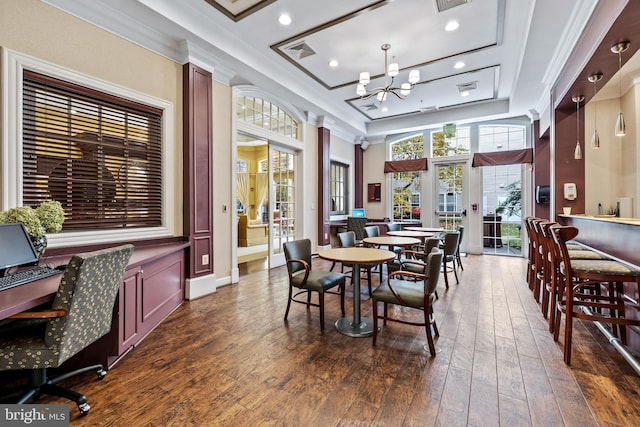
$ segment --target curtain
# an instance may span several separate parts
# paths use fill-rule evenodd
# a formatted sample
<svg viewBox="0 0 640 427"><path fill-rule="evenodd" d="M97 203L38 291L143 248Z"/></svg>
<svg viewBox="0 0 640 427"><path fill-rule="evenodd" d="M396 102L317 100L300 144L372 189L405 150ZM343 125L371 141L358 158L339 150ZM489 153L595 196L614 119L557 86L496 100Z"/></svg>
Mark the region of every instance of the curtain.
<svg viewBox="0 0 640 427"><path fill-rule="evenodd" d="M526 148L526 149L497 152L475 153L473 157L472 167L485 166L490 166L514 164L525 163L533 163L533 148Z"/></svg>
<svg viewBox="0 0 640 427"><path fill-rule="evenodd" d="M257 199L256 220L258 215L259 209L267 198L268 187L269 181L268 172L260 172L256 174L256 201Z"/></svg>
<svg viewBox="0 0 640 427"><path fill-rule="evenodd" d="M237 198L242 204L246 213L248 208L249 202L250 187L249 180L249 174L245 172L246 173L237 173Z"/></svg>
<svg viewBox="0 0 640 427"><path fill-rule="evenodd" d="M384 173L395 172L407 172L416 171L427 170L427 158L421 158L419 159L402 160L392 161L385 161L384 168Z"/></svg>

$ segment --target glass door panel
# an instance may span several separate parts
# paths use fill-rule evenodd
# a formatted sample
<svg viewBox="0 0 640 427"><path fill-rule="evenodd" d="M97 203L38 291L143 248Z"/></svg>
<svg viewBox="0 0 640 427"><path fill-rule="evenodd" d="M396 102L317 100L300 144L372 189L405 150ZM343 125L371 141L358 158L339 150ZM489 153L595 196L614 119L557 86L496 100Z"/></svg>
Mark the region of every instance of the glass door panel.
<svg viewBox="0 0 640 427"><path fill-rule="evenodd" d="M296 208L295 193L296 193L295 178L295 154L272 147L270 150L270 167L272 179L271 215L270 234L270 268L284 265L286 261L284 256L283 245L286 242L295 240L296 217L295 219Z"/></svg>
<svg viewBox="0 0 640 427"><path fill-rule="evenodd" d="M453 230L459 225L465 225L466 207L464 186L465 182L465 167L466 163L455 163L453 164L440 164L436 165L435 177L436 176L434 196L437 198L434 200L435 212L435 223L439 226L447 230Z"/></svg>
<svg viewBox="0 0 640 427"><path fill-rule="evenodd" d="M483 231L483 253L519 256L522 254L522 238L521 197L522 165L486 166L482 168L483 194L483 221L482 225Z"/></svg>

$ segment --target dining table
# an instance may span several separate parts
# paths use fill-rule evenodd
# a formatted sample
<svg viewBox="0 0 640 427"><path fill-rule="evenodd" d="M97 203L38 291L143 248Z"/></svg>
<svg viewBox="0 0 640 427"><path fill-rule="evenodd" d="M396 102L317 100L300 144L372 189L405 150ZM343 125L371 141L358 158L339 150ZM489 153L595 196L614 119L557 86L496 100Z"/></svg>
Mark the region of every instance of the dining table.
<svg viewBox="0 0 640 427"><path fill-rule="evenodd" d="M408 237L420 239L424 241L425 238L431 237L439 233L438 232L428 231L422 231L408 230L404 230L394 231L388 231L387 234L388 236L403 237Z"/></svg>
<svg viewBox="0 0 640 427"><path fill-rule="evenodd" d="M413 231L427 232L434 233L439 233L444 231L444 228L440 227L431 227L411 226L407 226L409 227L404 227L404 230Z"/></svg>
<svg viewBox="0 0 640 427"><path fill-rule="evenodd" d="M353 305L353 316L346 316L336 321L335 326L338 331L343 334L352 337L368 337L373 335L373 319L362 317L361 313L360 274L362 265L380 264L392 260L396 256L394 252L375 248L363 247L343 247L341 248L333 248L318 252L318 256L324 259L335 262L341 262L352 265Z"/></svg>

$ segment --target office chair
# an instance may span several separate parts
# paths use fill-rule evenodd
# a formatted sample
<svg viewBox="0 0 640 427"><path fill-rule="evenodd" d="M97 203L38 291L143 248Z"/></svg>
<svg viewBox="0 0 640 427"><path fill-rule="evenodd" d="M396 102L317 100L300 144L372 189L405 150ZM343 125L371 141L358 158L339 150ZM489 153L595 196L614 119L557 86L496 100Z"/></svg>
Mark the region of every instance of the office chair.
<svg viewBox="0 0 640 427"><path fill-rule="evenodd" d="M31 399L37 400L43 395L54 395L75 401L82 415L89 413L90 407L85 396L78 392L57 385L60 381L84 372L96 371L100 380L106 375L104 366L99 364L86 367L54 377L49 376L48 369L59 367L67 360L109 332L111 328L113 309L123 274L133 251L133 245L124 245L118 247L80 254L73 256L65 270L51 308L44 311L23 312L11 317L16 321L7 324L7 331L0 330L0 370L30 370L30 382L28 388L0 398L0 402L10 398L11 402L21 404Z"/></svg>
<svg viewBox="0 0 640 427"><path fill-rule="evenodd" d="M367 218L357 217L347 217L347 231L354 231L356 236L356 241L360 244L363 239L367 236L365 228L368 220Z"/></svg>
<svg viewBox="0 0 640 427"><path fill-rule="evenodd" d="M283 243L289 280L289 293L286 311L284 317L286 323L292 301L310 306L318 307L320 312L320 321L321 331L324 331L324 293L340 294L341 302L341 310L343 317L345 314L344 301L345 275L328 271L324 271L312 270L312 258L311 243L310 238ZM318 292L318 304L311 303L311 292ZM306 301L295 298L302 294L307 294ZM329 291L337 285L339 289L338 292ZM297 293L293 293L293 287L300 289Z"/></svg>

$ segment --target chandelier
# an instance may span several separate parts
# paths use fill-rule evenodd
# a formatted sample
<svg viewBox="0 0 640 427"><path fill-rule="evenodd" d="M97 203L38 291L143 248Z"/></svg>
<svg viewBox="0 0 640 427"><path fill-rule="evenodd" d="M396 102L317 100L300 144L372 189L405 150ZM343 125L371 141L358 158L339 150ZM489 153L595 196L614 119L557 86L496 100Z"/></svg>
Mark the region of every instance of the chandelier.
<svg viewBox="0 0 640 427"><path fill-rule="evenodd" d="M388 64L388 51L391 47L390 44L384 44L380 47L384 53L385 71L384 82L384 86L371 89L366 88L370 81L370 73L365 71L360 73L359 82L355 93L363 99L367 99L375 96L379 103L381 103L386 100L388 94L391 93L400 99L404 99L408 96L415 85L420 79L420 74L419 70L411 70L409 74L408 82L403 83L398 87L393 87L394 79L399 73L399 67L398 63L394 63Z"/></svg>

